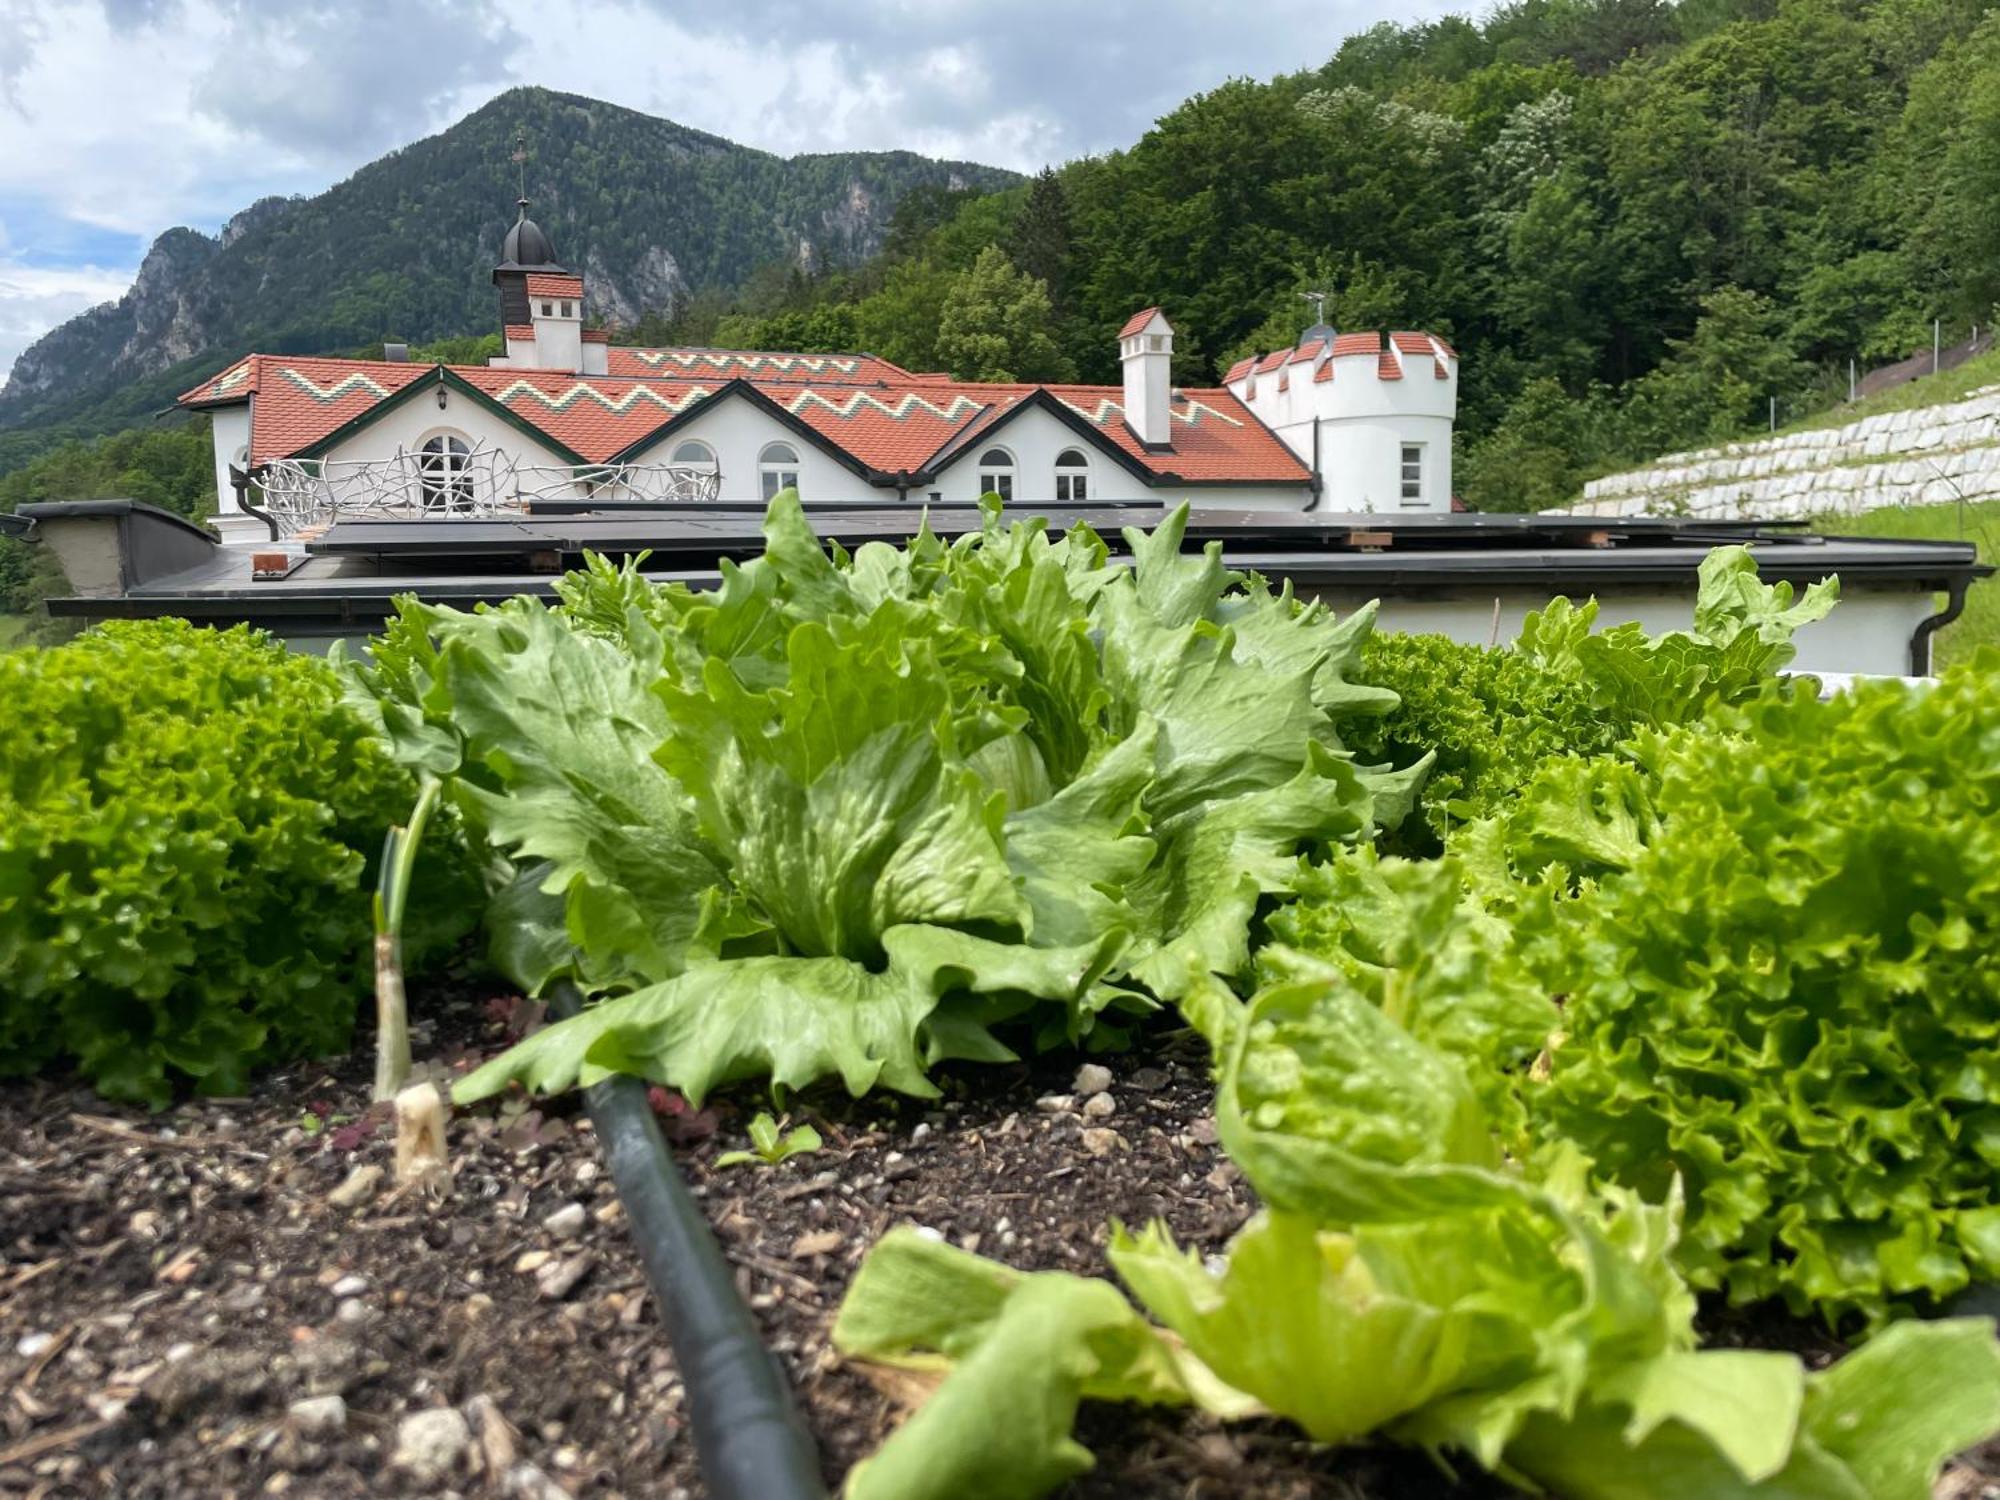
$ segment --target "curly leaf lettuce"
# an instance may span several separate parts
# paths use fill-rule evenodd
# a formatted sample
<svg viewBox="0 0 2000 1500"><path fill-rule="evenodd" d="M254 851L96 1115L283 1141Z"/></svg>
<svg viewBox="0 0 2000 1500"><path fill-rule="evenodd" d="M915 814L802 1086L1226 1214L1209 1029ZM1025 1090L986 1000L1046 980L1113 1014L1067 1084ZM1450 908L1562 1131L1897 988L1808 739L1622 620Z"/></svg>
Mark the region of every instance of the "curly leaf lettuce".
<svg viewBox="0 0 2000 1500"><path fill-rule="evenodd" d="M1641 741L1645 818L1632 826L1617 866L1562 911L1534 960L1550 990L1566 992L1565 1039L1536 1106L1549 1134L1579 1143L1608 1177L1654 1194L1675 1174L1686 1183L1690 1215L1679 1258L1695 1284L1743 1303L1780 1296L1793 1308L1868 1325L2000 1273L1995 1164L2000 1162L2000 1044L1992 954L2000 948L2000 676L1975 664L1926 689L1875 683L1826 701L1776 695L1720 716L1710 728ZM1537 818L1533 788L1519 816Z"/></svg>

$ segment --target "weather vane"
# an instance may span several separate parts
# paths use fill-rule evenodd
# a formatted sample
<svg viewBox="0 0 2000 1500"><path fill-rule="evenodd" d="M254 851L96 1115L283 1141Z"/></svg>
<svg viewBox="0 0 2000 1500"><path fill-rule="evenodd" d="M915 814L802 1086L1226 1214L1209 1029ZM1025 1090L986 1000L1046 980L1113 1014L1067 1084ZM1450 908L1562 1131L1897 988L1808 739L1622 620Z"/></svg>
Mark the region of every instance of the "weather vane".
<svg viewBox="0 0 2000 1500"><path fill-rule="evenodd" d="M1323 291L1314 290L1300 293L1301 297L1313 305L1316 324L1325 322L1325 304L1329 294Z"/></svg>
<svg viewBox="0 0 2000 1500"><path fill-rule="evenodd" d="M518 128L515 140L515 148L510 158L519 168L519 197L522 204L526 204L525 175L525 164L528 158L525 128Z"/></svg>

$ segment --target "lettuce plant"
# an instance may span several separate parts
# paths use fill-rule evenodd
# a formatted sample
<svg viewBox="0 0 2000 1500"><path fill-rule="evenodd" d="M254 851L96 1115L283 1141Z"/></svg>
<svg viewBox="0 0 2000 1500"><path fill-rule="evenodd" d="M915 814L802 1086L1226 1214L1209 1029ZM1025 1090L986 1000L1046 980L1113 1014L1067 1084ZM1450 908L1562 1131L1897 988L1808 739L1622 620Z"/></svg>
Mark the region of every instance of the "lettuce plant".
<svg viewBox="0 0 2000 1500"><path fill-rule="evenodd" d="M1591 862L1592 889L1562 909L1534 958L1549 990L1568 995L1549 1086L1535 1102L1547 1134L1578 1143L1606 1176L1658 1199L1675 1177L1685 1184L1690 1214L1679 1257L1694 1284L1743 1303L1780 1296L1794 1309L1867 1324L2000 1275L2000 969L2000 660L1989 654L1931 686L1861 685L1828 701L1775 693L1715 718L1707 730L1640 738L1626 764L1553 768L1533 785L1502 831L1519 867L1529 846Z"/></svg>
<svg viewBox="0 0 2000 1500"><path fill-rule="evenodd" d="M1808 587L1796 600L1790 583L1762 584L1750 549L1737 545L1713 549L1700 565L1692 630L1648 637L1640 625L1628 622L1595 634L1596 600L1577 606L1560 597L1528 617L1515 649L1526 661L1583 688L1593 705L1623 731L1641 727L1663 728L1694 721L1712 707L1743 701L1797 656L1791 636L1803 626L1825 617L1838 600L1838 579L1830 577Z"/></svg>
<svg viewBox="0 0 2000 1500"><path fill-rule="evenodd" d="M240 1093L255 1063L343 1048L368 985L370 863L387 824L408 814L415 783L374 745L326 666L245 629L218 632L167 621L108 624L60 647L0 657L0 1074L27 1073L69 1058L109 1097L161 1107L183 1081L212 1093ZM463 872L441 839L425 876L438 900L418 914L411 933L414 959L462 926Z"/></svg>
<svg viewBox="0 0 2000 1500"><path fill-rule="evenodd" d="M1220 1269L1176 1248L1162 1226L1113 1234L1111 1264L1157 1326L1127 1307L1105 1283L1055 1272L1021 1276L902 1230L886 1238L860 1270L834 1326L835 1344L851 1357L897 1365L938 1384L928 1403L849 1479L850 1500L921 1500L965 1493L1033 1497L1090 1463L1068 1430L1084 1398L1195 1405L1224 1418L1278 1414L1330 1444L1378 1434L1454 1455L1567 1500L1642 1500L1689 1495L1827 1500L1924 1500L1942 1458L2000 1427L2000 1352L1988 1319L1902 1326L1829 1369L1809 1375L1791 1354L1694 1348L1692 1296L1671 1264L1680 1204L1590 1185L1587 1162L1571 1150L1526 1169L1504 1158L1463 1067L1461 1032L1433 1027L1426 1041L1314 960L1274 956L1281 977L1246 1005L1215 984L1191 991L1183 1008L1218 1048L1218 1121L1225 1144L1267 1206L1234 1240Z"/></svg>
<svg viewBox="0 0 2000 1500"><path fill-rule="evenodd" d="M1217 547L1183 557L1184 508L1153 534L1128 533L1129 567L1086 529L1051 538L1039 524L987 524L948 546L925 531L905 546L825 551L789 492L766 516L766 552L699 594L599 562L563 581L558 609L523 599L476 615L410 604L354 677L359 697L400 759L445 781L467 824L521 874L500 899L501 959L529 990L568 974L603 999L584 1013L538 1034L459 1085L464 1100L519 1082L554 1090L609 1068L670 1082L696 1101L725 1080L759 1077L792 1089L834 1076L855 1094L877 1086L924 1095L934 1062L1012 1056L991 1028L1018 1018L1045 1043L1113 1040L1119 1018L1176 998L1203 974L1244 972L1259 901L1293 886L1305 860L1406 813L1425 764L1395 772L1355 764L1338 726L1393 706L1393 695L1347 681L1373 611L1339 620L1222 568Z"/></svg>

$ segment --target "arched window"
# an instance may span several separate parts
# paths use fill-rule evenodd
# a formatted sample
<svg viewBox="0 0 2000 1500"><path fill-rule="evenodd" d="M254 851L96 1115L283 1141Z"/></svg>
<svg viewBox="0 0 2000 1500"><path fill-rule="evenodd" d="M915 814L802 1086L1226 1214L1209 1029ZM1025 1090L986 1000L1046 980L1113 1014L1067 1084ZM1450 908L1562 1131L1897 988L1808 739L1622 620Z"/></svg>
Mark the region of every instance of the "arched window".
<svg viewBox="0 0 2000 1500"><path fill-rule="evenodd" d="M789 444L780 442L767 445L760 454L759 463L762 497L767 503L783 490L797 488L799 484L799 462L796 450Z"/></svg>
<svg viewBox="0 0 2000 1500"><path fill-rule="evenodd" d="M454 511L470 509L472 504L472 480L469 471L470 445L460 434L446 432L429 435L419 447L418 464L421 497L424 511Z"/></svg>
<svg viewBox="0 0 2000 1500"><path fill-rule="evenodd" d="M1055 460L1055 497L1058 502L1082 504L1088 500L1088 462L1080 450L1071 448L1061 451Z"/></svg>
<svg viewBox="0 0 2000 1500"><path fill-rule="evenodd" d="M677 444L671 453L670 463L677 467L701 468L708 472L716 472L719 467L714 450L705 441L690 439Z"/></svg>
<svg viewBox="0 0 2000 1500"><path fill-rule="evenodd" d="M1014 495L1015 461L1009 450L995 446L982 453L979 460L979 491L981 495L996 494L1004 502L1011 502Z"/></svg>

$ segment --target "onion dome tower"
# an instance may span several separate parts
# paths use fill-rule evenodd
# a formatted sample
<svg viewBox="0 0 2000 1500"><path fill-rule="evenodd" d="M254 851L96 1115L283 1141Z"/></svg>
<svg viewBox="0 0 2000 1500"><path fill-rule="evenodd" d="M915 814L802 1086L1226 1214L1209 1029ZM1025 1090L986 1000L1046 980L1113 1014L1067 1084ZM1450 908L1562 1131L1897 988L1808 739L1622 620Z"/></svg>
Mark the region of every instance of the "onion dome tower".
<svg viewBox="0 0 2000 1500"><path fill-rule="evenodd" d="M528 280L530 274L568 275L566 269L557 262L555 250L547 234L528 215L529 200L524 196L517 201L518 217L504 237L500 261L492 273L493 284L499 288L502 327L529 325L531 320Z"/></svg>

